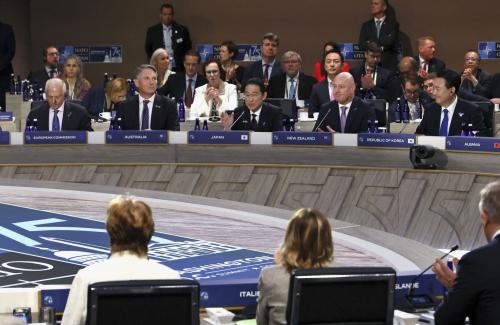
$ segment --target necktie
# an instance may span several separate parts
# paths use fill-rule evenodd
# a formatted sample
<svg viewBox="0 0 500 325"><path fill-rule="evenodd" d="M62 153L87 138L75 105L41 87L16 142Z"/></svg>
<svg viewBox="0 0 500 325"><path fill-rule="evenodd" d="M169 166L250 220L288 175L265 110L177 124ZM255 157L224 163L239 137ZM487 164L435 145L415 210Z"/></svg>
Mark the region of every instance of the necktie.
<svg viewBox="0 0 500 325"><path fill-rule="evenodd" d="M293 77L291 80L290 78L290 82L291 84L290 86L289 97L287 98L291 99L295 99L296 95L296 91L295 80Z"/></svg>
<svg viewBox="0 0 500 325"><path fill-rule="evenodd" d="M58 110L53 109L54 114L52 124L52 131L60 131L60 122L58 116Z"/></svg>
<svg viewBox="0 0 500 325"><path fill-rule="evenodd" d="M186 107L190 108L193 102L193 98L192 85L193 79L189 78L191 79L188 79L188 86L185 95L185 105Z"/></svg>
<svg viewBox="0 0 500 325"><path fill-rule="evenodd" d="M257 130L257 127L258 123L256 118L257 114L254 113L250 114L252 115L251 126L252 124L252 130L255 131Z"/></svg>
<svg viewBox="0 0 500 325"><path fill-rule="evenodd" d="M330 82L330 101L334 101L335 99L334 93L333 82Z"/></svg>
<svg viewBox="0 0 500 325"><path fill-rule="evenodd" d="M149 112L147 104L149 103L149 100L144 100L143 103L142 122L141 126L141 130L144 130L149 129Z"/></svg>
<svg viewBox="0 0 500 325"><path fill-rule="evenodd" d="M439 131L439 136L447 136L448 134L448 109L444 109L443 112L444 115L443 118Z"/></svg>
<svg viewBox="0 0 500 325"><path fill-rule="evenodd" d="M56 75L56 70L53 68L51 68L50 73L50 78L54 78Z"/></svg>
<svg viewBox="0 0 500 325"><path fill-rule="evenodd" d="M342 110L341 115L341 132L344 133L345 131L346 122L347 118L346 112L347 108L346 106L342 106L341 109Z"/></svg>
<svg viewBox="0 0 500 325"><path fill-rule="evenodd" d="M422 65L422 69L423 71L428 72L428 64L424 61Z"/></svg>
<svg viewBox="0 0 500 325"><path fill-rule="evenodd" d="M380 33L382 21L380 20L376 20L377 37L378 38L380 37Z"/></svg>
<svg viewBox="0 0 500 325"><path fill-rule="evenodd" d="M269 64L265 64L265 69L263 77L263 81L266 86L268 84L269 76L269 69L270 65Z"/></svg>

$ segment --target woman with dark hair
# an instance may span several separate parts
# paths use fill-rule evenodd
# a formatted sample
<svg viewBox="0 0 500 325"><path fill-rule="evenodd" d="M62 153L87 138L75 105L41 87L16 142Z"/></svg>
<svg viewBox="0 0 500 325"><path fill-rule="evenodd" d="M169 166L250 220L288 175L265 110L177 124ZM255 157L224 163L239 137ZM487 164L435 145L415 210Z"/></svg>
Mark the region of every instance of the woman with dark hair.
<svg viewBox="0 0 500 325"><path fill-rule="evenodd" d="M328 219L319 211L315 209L302 208L295 212L288 224L283 242L276 253L276 265L262 270L259 281L259 295L256 319L258 325L277 325L286 324L286 308L288 296L289 280L292 270L297 269L322 268L332 266L334 249L332 239L332 231Z"/></svg>
<svg viewBox="0 0 500 325"><path fill-rule="evenodd" d="M238 54L238 47L234 42L230 41L223 41L220 46L220 61L222 68L221 75L221 79L225 81L236 85L238 90L241 90L241 84L245 70L243 67L233 62Z"/></svg>
<svg viewBox="0 0 500 325"><path fill-rule="evenodd" d="M315 65L315 77L317 81L321 81L325 79L326 77L325 71L323 66L323 62L316 62ZM336 42L328 41L323 46L323 55L329 51L331 50L335 50L339 52L340 52L340 48ZM350 67L348 63L344 61L342 68L342 72L349 72Z"/></svg>
<svg viewBox="0 0 500 325"><path fill-rule="evenodd" d="M67 99L78 100L82 101L90 88L91 87L90 82L83 77L83 61L76 55L72 54L67 56L64 63L64 68L62 77L61 77L66 84L67 91L66 96Z"/></svg>

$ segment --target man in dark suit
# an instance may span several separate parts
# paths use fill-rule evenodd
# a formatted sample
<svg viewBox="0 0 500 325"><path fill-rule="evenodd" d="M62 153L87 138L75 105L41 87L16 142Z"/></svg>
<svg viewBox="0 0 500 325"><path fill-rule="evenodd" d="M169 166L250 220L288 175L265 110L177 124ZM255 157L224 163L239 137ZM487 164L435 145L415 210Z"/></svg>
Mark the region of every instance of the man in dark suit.
<svg viewBox="0 0 500 325"><path fill-rule="evenodd" d="M465 318L469 316L470 324L498 324L500 319L500 258L500 201L500 181L487 184L481 191L479 208L485 236L489 243L466 254L458 262L456 274L451 271L443 261L437 259L433 267L436 277L443 285L449 289L448 294L443 303L438 308L434 316L436 325L451 324L465 324Z"/></svg>
<svg viewBox="0 0 500 325"><path fill-rule="evenodd" d="M418 38L418 49L419 55L415 58L419 63L420 68L419 73L420 77L424 78L430 73L438 73L444 71L446 67L445 63L435 57L436 49L436 43L434 38L430 36L425 36Z"/></svg>
<svg viewBox="0 0 500 325"><path fill-rule="evenodd" d="M374 42L366 42L364 54L365 59L364 63L358 68L351 68L350 72L355 80L356 86L356 95L364 99L383 99L391 103L396 97L399 85L397 79L392 71L378 66L381 56L381 48Z"/></svg>
<svg viewBox="0 0 500 325"><path fill-rule="evenodd" d="M28 115L27 122L33 124L35 119L37 120L38 131L70 131L68 130L92 131L90 117L85 108L79 105L65 101L66 86L62 79L54 78L48 80L45 87L47 101L40 106L31 111Z"/></svg>
<svg viewBox="0 0 500 325"><path fill-rule="evenodd" d="M431 136L460 136L462 131L477 131L479 135L487 135L481 111L478 107L459 98L457 94L460 84L460 76L455 72L450 70L446 70L437 74L437 77L433 79L433 94L435 102L426 108L422 121L417 128L416 133ZM472 124L472 129L470 130L469 124Z"/></svg>
<svg viewBox="0 0 500 325"><path fill-rule="evenodd" d="M398 59L399 33L399 24L392 16L386 15L387 5L386 0L371 0L371 13L373 18L363 24L360 31L359 40L359 45L363 48L366 42L370 41L374 42L380 46L382 50L381 59L381 66L392 71L396 71L397 67Z"/></svg>
<svg viewBox="0 0 500 325"><path fill-rule="evenodd" d="M282 113L280 108L263 102L266 97L265 85L260 78L252 78L247 80L245 87L245 105L236 108L231 116L223 111L221 117L225 130L249 130L259 132L272 132L282 130Z"/></svg>
<svg viewBox="0 0 500 325"><path fill-rule="evenodd" d="M137 88L139 95L133 96L123 102L116 105L116 119L121 118L121 128L124 130L169 130L176 131L180 130L177 111L175 102L161 95L156 94L157 84L157 72L154 66L143 64L137 68L136 75L134 82Z"/></svg>
<svg viewBox="0 0 500 325"><path fill-rule="evenodd" d="M158 90L158 94L172 98L179 102L181 98L184 102L186 107L190 108L193 102L196 88L207 83L207 81L205 77L197 72L200 59L198 52L191 50L186 53L184 57L184 63L185 72L182 72L171 75L165 84Z"/></svg>
<svg viewBox="0 0 500 325"><path fill-rule="evenodd" d="M182 64L185 53L192 49L192 43L190 37L189 30L184 26L179 24L173 20L174 16L174 8L170 3L165 3L160 8L160 17L161 23L155 25L148 28L146 35L145 50L149 60L156 49L161 48L165 48L171 59L171 66L173 71L184 71L184 68Z"/></svg>
<svg viewBox="0 0 500 325"><path fill-rule="evenodd" d="M333 85L335 100L325 104L321 108L317 121L312 131L318 131L346 133L361 133L368 131L368 120L374 118L374 113L372 109L359 98L355 96L355 84L352 75L346 72L342 72L334 78Z"/></svg>
<svg viewBox="0 0 500 325"><path fill-rule="evenodd" d="M490 94L491 94L491 102L495 104L500 104L500 73L496 73L492 78Z"/></svg>
<svg viewBox="0 0 500 325"><path fill-rule="evenodd" d="M472 93L486 98L490 98L491 94L491 86L492 76L488 73L484 71L479 67L481 60L479 54L476 50L469 50L465 55L464 71L462 72L460 89L468 91Z"/></svg>
<svg viewBox="0 0 500 325"><path fill-rule="evenodd" d="M277 35L273 33L268 33L263 36L263 39L261 45L261 55L262 59L255 62L246 69L243 79L243 86L249 78L260 78L264 83L267 88L270 78L276 75L280 75L282 71L280 63L276 58L278 52L279 44L279 39Z"/></svg>
<svg viewBox="0 0 500 325"><path fill-rule="evenodd" d="M310 98L312 87L316 83L316 79L301 72L300 72L302 61L300 54L292 51L286 51L281 58L282 68L285 72L280 75L271 76L267 90L267 96L270 98L280 98L307 100Z"/></svg>
<svg viewBox="0 0 500 325"><path fill-rule="evenodd" d="M14 57L16 48L15 38L13 30L11 26L7 24L0 22L0 111L5 111L5 92L8 92L10 87L11 75L13 73L13 69L11 61Z"/></svg>
<svg viewBox="0 0 500 325"><path fill-rule="evenodd" d="M399 103L396 99L390 106L389 111L389 118L390 122L395 122L395 114L398 103L401 110L404 106L404 105L408 106L409 116L411 122L417 119L422 119L424 109L429 106L433 103L433 99L421 88L422 79L415 74L407 75L403 81L403 92L400 98Z"/></svg>
<svg viewBox="0 0 500 325"><path fill-rule="evenodd" d="M341 52L337 50L333 49L324 53L323 60L323 66L327 76L324 80L319 82L314 85L311 91L309 113L310 117L315 112L319 112L322 105L331 101L334 100L333 85L333 80L338 74L342 72L342 68L344 63L344 58Z"/></svg>
<svg viewBox="0 0 500 325"><path fill-rule="evenodd" d="M48 79L53 78L59 77L62 73L62 69L59 64L59 53L58 49L54 46L49 46L43 50L42 55L44 66L42 69L29 72L28 79L31 84L37 83L39 88L44 88L46 83Z"/></svg>

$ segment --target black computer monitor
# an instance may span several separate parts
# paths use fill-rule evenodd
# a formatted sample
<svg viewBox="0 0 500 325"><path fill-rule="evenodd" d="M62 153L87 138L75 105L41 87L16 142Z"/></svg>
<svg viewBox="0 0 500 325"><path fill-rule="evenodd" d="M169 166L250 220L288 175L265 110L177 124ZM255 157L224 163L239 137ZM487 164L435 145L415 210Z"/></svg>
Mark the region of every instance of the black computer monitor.
<svg viewBox="0 0 500 325"><path fill-rule="evenodd" d="M292 325L303 324L381 324L393 324L394 304L394 296L396 277L394 269L386 267L340 267L332 268L297 270L291 274L287 310L287 322Z"/></svg>
<svg viewBox="0 0 500 325"><path fill-rule="evenodd" d="M117 324L124 325L153 324L199 325L199 285L197 281L191 280L135 280L133 281L124 281L102 282L90 285L88 291L87 316L87 324L92 325Z"/></svg>

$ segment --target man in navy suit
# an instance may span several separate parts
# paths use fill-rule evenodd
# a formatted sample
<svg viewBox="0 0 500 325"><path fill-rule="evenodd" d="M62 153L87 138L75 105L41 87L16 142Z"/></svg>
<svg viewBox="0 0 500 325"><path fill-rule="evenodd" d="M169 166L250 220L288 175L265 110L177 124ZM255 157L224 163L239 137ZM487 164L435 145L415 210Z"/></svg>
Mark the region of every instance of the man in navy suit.
<svg viewBox="0 0 500 325"><path fill-rule="evenodd" d="M262 59L253 63L245 72L243 79L243 86L247 79L254 78L260 78L264 83L267 88L270 78L276 75L280 75L282 71L280 62L276 58L278 53L279 43L279 39L277 35L273 33L268 33L263 36L261 47L261 55Z"/></svg>
<svg viewBox="0 0 500 325"><path fill-rule="evenodd" d="M481 190L480 195L479 210L485 236L489 243L466 254L458 262L456 274L451 271L443 261L437 259L433 267L436 277L443 285L449 289L448 294L443 303L438 308L434 316L436 325L449 324L464 324L467 316L472 324L498 324L500 319L500 239L500 182L496 181L488 184Z"/></svg>
<svg viewBox="0 0 500 325"><path fill-rule="evenodd" d="M305 74L300 71L302 63L302 59L299 53L291 51L286 51L281 58L282 67L285 72L280 75L276 75L271 78L267 90L267 94L268 98L280 98L307 100L310 98L312 88L316 81L314 77Z"/></svg>
<svg viewBox="0 0 500 325"><path fill-rule="evenodd" d="M149 27L146 34L145 50L149 60L155 50L159 48L165 48L168 54L169 54L172 70L177 71L183 71L184 69L182 64L185 53L192 48L192 43L190 37L189 30L184 26L179 24L173 20L174 16L174 8L170 3L165 3L160 8L160 17L161 23Z"/></svg>
<svg viewBox="0 0 500 325"><path fill-rule="evenodd" d="M121 118L121 126L123 130L169 130L176 131L180 130L177 111L175 102L161 95L156 94L157 84L157 72L154 66L143 64L137 68L136 75L134 82L137 88L139 95L133 96L123 102L116 105L116 119Z"/></svg>
<svg viewBox="0 0 500 325"><path fill-rule="evenodd" d="M355 85L354 80L351 74L346 72L342 72L333 79L333 85L335 100L327 103L322 106L316 123L312 131L320 131L346 133L359 133L368 131L368 120L374 118L374 113L372 109L359 98L355 96Z"/></svg>
<svg viewBox="0 0 500 325"><path fill-rule="evenodd" d="M399 90L399 83L393 72L378 65L380 61L382 50L375 42L367 42L364 47L365 49L364 53L365 61L360 67L351 69L350 71L356 83L356 95L364 99L384 99L388 102L392 102L395 98Z"/></svg>
<svg viewBox="0 0 500 325"><path fill-rule="evenodd" d="M446 70L437 74L437 77L433 79L433 89L432 94L436 102L426 108L422 121L417 128L416 133L431 136L460 136L462 131L477 131L479 135L487 135L486 129L480 109L476 106L459 98L457 95L460 85L460 76L455 72L450 70ZM470 130L469 124L472 125Z"/></svg>
<svg viewBox="0 0 500 325"><path fill-rule="evenodd" d="M245 105L236 108L232 114L222 113L222 120L225 130L247 130L259 132L272 132L282 130L282 113L280 108L263 102L266 97L265 85L260 78L252 78L247 80L245 87Z"/></svg>
<svg viewBox="0 0 500 325"><path fill-rule="evenodd" d="M90 117L86 109L82 106L65 101L66 85L61 79L54 78L48 80L45 85L45 89L47 100L38 107L30 111L27 118L27 122L33 124L35 119L37 120L38 131L67 131L71 130L88 131L92 131Z"/></svg>
<svg viewBox="0 0 500 325"><path fill-rule="evenodd" d="M10 78L13 71L12 63L11 62L14 57L16 48L14 32L11 26L7 24L0 22L0 111L5 111L5 92L8 92L10 87Z"/></svg>
<svg viewBox="0 0 500 325"><path fill-rule="evenodd" d="M398 60L399 34L399 24L392 16L386 15L387 5L386 0L371 0L371 13L373 18L363 24L360 31L359 43L362 48L368 41L374 42L380 46L382 50L381 59L381 66L392 71L396 71Z"/></svg>
<svg viewBox="0 0 500 325"><path fill-rule="evenodd" d="M438 73L444 71L446 68L446 64L440 60L435 57L436 49L436 43L434 38L430 36L424 36L419 38L418 39L418 49L419 55L415 58L419 63L420 70L419 71L419 75L424 78L430 73Z"/></svg>

